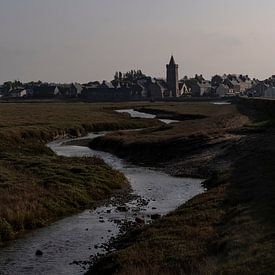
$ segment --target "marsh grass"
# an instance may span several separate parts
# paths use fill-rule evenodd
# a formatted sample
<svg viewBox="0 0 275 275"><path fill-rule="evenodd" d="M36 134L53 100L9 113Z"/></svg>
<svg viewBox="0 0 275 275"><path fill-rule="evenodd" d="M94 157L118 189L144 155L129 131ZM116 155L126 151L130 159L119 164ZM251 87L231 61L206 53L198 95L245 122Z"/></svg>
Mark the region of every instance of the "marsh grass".
<svg viewBox="0 0 275 275"><path fill-rule="evenodd" d="M240 129L243 125L248 123L249 119L245 115L241 115L235 105L228 105L220 106L209 103L188 103L176 104L156 105L149 108L144 106L143 109L150 110L170 112L178 116L194 115L203 117L203 118L191 120L185 120L174 124L157 126L142 131L130 132L117 132L108 134L103 137L96 138L90 142L90 147L108 151L118 154L120 156L128 158L132 161L144 163L148 165L182 158L184 156L210 146L211 142L215 141L234 130Z"/></svg>
<svg viewBox="0 0 275 275"><path fill-rule="evenodd" d="M127 116L113 112L115 106L111 105L80 103L53 103L10 103L0 104L0 239L0 243L9 240L23 231L43 226L59 218L92 206L96 201L104 199L111 195L113 191L126 187L128 183L121 173L113 170L101 160L96 158L65 158L56 156L49 148L45 146L47 142L67 136L80 136L92 131L127 129L149 127L160 124L155 120L131 119Z"/></svg>
<svg viewBox="0 0 275 275"><path fill-rule="evenodd" d="M247 133L245 137L227 147L222 154L223 158L231 163L227 170L215 173L204 183L209 190L205 193L198 196L165 217L142 229L137 229L129 233L115 245L118 250L99 260L91 269L89 274L166 274L170 275L179 274L274 274L275 266L275 221L274 217L275 197L274 173L275 152L274 117L269 113L257 114L246 106L231 106L220 113L216 108L215 113L207 109L208 118L197 121L185 121L170 128L160 138L156 131L146 133L146 138L139 136L139 133L120 135L120 142L128 145L142 140L145 144L149 139L152 147L157 146L160 140L175 136L182 141L188 136L192 139L199 135L213 137L229 133ZM119 138L118 134L107 136L105 141ZM188 157L188 151L180 151L183 158ZM164 106L164 110L173 110L173 106ZM202 112L200 108L195 107L194 112ZM254 129L247 132L247 128ZM180 142L173 145L178 146Z"/></svg>

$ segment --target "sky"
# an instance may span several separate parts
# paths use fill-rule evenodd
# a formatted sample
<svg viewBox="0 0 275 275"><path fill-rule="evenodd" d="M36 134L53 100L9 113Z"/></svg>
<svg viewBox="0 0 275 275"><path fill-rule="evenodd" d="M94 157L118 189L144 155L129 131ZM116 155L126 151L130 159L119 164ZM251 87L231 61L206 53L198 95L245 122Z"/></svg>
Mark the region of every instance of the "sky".
<svg viewBox="0 0 275 275"><path fill-rule="evenodd" d="M209 78L214 74L233 73L241 73L262 79L266 78L275 73L275 0L135 0L0 0L0 82L11 80L30 81L38 80L63 83L68 82L86 82L96 80L111 80L115 72L119 70L124 72L133 69L140 69L146 74L157 77L165 77L165 67L172 53L180 67L180 78L185 75L192 76L197 73Z"/></svg>

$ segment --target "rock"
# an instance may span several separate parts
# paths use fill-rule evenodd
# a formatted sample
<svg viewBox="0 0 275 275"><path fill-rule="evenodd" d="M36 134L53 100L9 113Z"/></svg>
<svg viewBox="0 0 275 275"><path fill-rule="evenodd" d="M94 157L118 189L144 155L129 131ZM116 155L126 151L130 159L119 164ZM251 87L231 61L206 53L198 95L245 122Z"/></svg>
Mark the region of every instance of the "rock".
<svg viewBox="0 0 275 275"><path fill-rule="evenodd" d="M152 207L152 210L156 210L157 208L156 207Z"/></svg>
<svg viewBox="0 0 275 275"><path fill-rule="evenodd" d="M145 223L144 219L143 219L139 217L138 216L135 220L136 223L141 224L145 224Z"/></svg>
<svg viewBox="0 0 275 275"><path fill-rule="evenodd" d="M156 220L161 218L161 215L159 214L152 214L151 217L152 220Z"/></svg>
<svg viewBox="0 0 275 275"><path fill-rule="evenodd" d="M127 206L118 206L117 209L117 211L122 212L127 212L128 210Z"/></svg>
<svg viewBox="0 0 275 275"><path fill-rule="evenodd" d="M37 250L35 254L37 256L42 256L43 254L44 253L40 250Z"/></svg>
<svg viewBox="0 0 275 275"><path fill-rule="evenodd" d="M111 213L111 210L107 210L107 213Z"/></svg>

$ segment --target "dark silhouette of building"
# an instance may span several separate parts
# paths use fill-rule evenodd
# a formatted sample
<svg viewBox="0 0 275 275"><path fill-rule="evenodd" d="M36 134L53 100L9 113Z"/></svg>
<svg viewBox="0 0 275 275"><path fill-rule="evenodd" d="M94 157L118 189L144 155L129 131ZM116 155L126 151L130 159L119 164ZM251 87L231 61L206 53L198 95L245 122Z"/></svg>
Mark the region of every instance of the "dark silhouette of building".
<svg viewBox="0 0 275 275"><path fill-rule="evenodd" d="M178 70L178 66L175 62L173 55L172 54L170 61L170 63L166 65L167 71L167 84L168 88L171 93L172 97L179 97L179 83Z"/></svg>

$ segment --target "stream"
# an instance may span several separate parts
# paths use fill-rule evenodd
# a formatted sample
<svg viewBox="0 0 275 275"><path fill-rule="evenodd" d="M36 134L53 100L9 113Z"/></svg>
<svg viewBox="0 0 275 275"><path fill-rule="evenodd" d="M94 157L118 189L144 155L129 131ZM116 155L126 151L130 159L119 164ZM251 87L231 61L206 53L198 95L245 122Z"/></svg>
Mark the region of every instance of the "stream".
<svg viewBox="0 0 275 275"><path fill-rule="evenodd" d="M123 109L119 110L116 110L116 112L121 113L125 113L129 114L132 118L149 118L153 119L158 117L157 116L153 114L144 113L142 112L136 111L133 109ZM159 119L160 121L165 123L168 124L179 122L180 121L168 119Z"/></svg>
<svg viewBox="0 0 275 275"><path fill-rule="evenodd" d="M70 141L77 139L68 139L51 142L48 145L57 155L69 157L91 157L96 156L100 157L113 168L122 172L128 180L132 188L133 198L125 205L128 210L124 212L119 210L115 198L111 199L109 204L93 210L87 210L73 216L65 218L51 225L27 234L22 238L12 242L6 247L0 249L0 275L13 274L24 274L28 275L37 274L63 275L72 274L84 274L88 265L79 265L74 263L89 261L90 257L99 254L106 253L104 245L119 234L121 227L128 222L135 222L137 217L148 223L152 222L151 216L157 214L162 216L172 211L195 196L205 191L201 184L202 180L198 179L184 178L176 178L155 169L136 166L132 165L109 153L93 150L87 147L68 145L63 142ZM102 135L105 133L91 133L86 138L94 138ZM42 250L43 256L36 256L36 250ZM148 114L143 114L144 119ZM169 120L165 123L172 123Z"/></svg>

